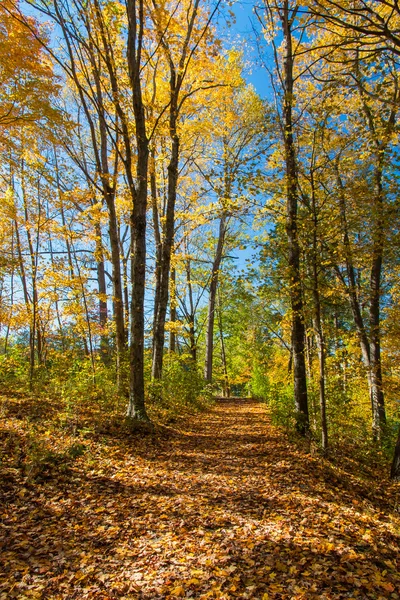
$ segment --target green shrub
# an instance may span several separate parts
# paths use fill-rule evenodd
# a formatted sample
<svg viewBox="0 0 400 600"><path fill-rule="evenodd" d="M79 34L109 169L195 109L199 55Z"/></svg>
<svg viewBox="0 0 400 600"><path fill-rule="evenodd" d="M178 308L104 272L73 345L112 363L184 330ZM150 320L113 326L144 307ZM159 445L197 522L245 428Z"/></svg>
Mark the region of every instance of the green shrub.
<svg viewBox="0 0 400 600"><path fill-rule="evenodd" d="M287 429L295 429L296 420L295 417L294 394L293 384L275 383L269 386L267 398L267 402L270 408L272 422Z"/></svg>
<svg viewBox="0 0 400 600"><path fill-rule="evenodd" d="M161 416L174 417L186 412L194 410L199 410L208 406L212 402L213 396L213 390L212 386L206 385L201 372L194 363L192 357L187 354L180 355L174 354L166 356L164 364L163 378L161 382L150 382L147 386L147 393L150 412L153 410Z"/></svg>

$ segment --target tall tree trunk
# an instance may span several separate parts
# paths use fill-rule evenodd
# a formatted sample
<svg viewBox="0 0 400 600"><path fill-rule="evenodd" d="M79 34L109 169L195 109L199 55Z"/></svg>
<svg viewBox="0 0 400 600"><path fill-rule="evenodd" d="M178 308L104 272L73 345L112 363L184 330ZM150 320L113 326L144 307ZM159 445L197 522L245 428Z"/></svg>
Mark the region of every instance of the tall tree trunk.
<svg viewBox="0 0 400 600"><path fill-rule="evenodd" d="M171 103L170 122L170 134L172 142L170 161L168 167L168 186L167 203L165 224L161 250L161 255L159 279L159 290L157 296L158 304L154 327L152 379L161 379L162 373L166 316L168 304L171 256L174 238L175 222L175 207L177 191L179 156L179 138L177 134L177 98L173 97L173 103Z"/></svg>
<svg viewBox="0 0 400 600"><path fill-rule="evenodd" d="M145 406L144 365L144 309L146 262L146 221L149 145L146 130L146 123L145 110L142 97L142 84L141 80L143 41L145 23L144 6L143 0L127 0L128 30L128 59L129 73L133 99L134 119L135 117L137 154L136 171L137 187L134 193L133 205L131 215L131 278L132 284L131 313L130 360L130 386L129 401L127 409L127 417L140 422L149 422Z"/></svg>
<svg viewBox="0 0 400 600"><path fill-rule="evenodd" d="M161 283L161 271L162 249L158 203L157 184L155 162L155 152L153 147L150 156L150 183L152 207L152 213L155 248L155 284L154 301L153 324L152 355L153 357L155 353L157 321L159 312L159 302Z"/></svg>
<svg viewBox="0 0 400 600"><path fill-rule="evenodd" d="M379 220L378 235L374 243L370 285L371 289L370 306L370 321L371 331L369 340L366 330L357 292L358 288L352 254L348 230L346 204L344 193L344 189L337 164L337 177L340 193L339 198L347 274L347 284L338 266L336 270L339 277L344 284L349 300L360 343L363 360L367 370L368 385L371 403L374 435L379 438L381 430L384 426L386 419L382 382L380 351L380 286L382 265L383 237L382 222Z"/></svg>
<svg viewBox="0 0 400 600"><path fill-rule="evenodd" d="M328 449L328 432L326 410L325 379L325 359L326 355L325 346L325 342L322 324L321 311L321 304L319 286L318 261L318 219L315 195L314 174L312 170L311 175L312 203L313 233L312 260L312 290L314 305L314 327L316 335L319 364L319 398L321 426L321 440L323 452L326 453Z"/></svg>
<svg viewBox="0 0 400 600"><path fill-rule="evenodd" d="M130 250L122 257L123 281L123 288L124 306L125 328L125 345L127 345L128 339L128 334L130 325L129 294L129 279L128 275L129 265L129 260Z"/></svg>
<svg viewBox="0 0 400 600"><path fill-rule="evenodd" d="M400 430L399 428L398 436L396 444L392 463L391 468L391 478L396 480L400 480Z"/></svg>
<svg viewBox="0 0 400 600"><path fill-rule="evenodd" d="M284 97L283 110L286 177L287 210L286 229L288 240L288 258L291 306L292 314L292 339L294 382L294 397L296 412L297 429L303 435L308 431L309 425L305 356L305 330L303 314L303 303L301 285L300 260L297 219L298 203L297 170L293 132L294 126L292 113L294 84L293 73L292 25L297 9L290 11L288 0L284 0L283 7L280 12L282 22L284 41L284 60L283 64L284 72Z"/></svg>
<svg viewBox="0 0 400 600"><path fill-rule="evenodd" d="M22 160L21 171L21 189L23 204L25 223L25 228L30 259L32 288L31 307L30 340L30 377L29 375L30 386L32 389L36 356L40 364L42 355L42 349L41 334L39 325L38 304L37 272L38 266L38 256L41 220L41 208L40 199L38 194L38 218L36 234L36 245L34 242L31 231L32 226L31 221L31 216L28 209L28 204L24 173L24 163Z"/></svg>
<svg viewBox="0 0 400 600"><path fill-rule="evenodd" d="M190 353L193 361L196 365L197 359L197 346L196 341L195 318L195 307L193 295L193 289L191 277L191 266L190 257L188 257L186 261L186 274L188 291L189 301L189 314L185 314L188 321L189 331L189 347Z"/></svg>
<svg viewBox="0 0 400 600"><path fill-rule="evenodd" d="M102 240L102 231L99 223L95 223L96 243L96 249L95 253L97 266L97 274L99 297L99 311L100 339L100 350L102 358L104 362L108 361L109 350L108 337L105 333L105 329L107 325L108 317L107 296L106 277L105 273L104 250Z"/></svg>
<svg viewBox="0 0 400 600"><path fill-rule="evenodd" d="M176 292L176 271L175 267L171 269L171 282L170 305L170 320L173 325L176 321L177 317ZM174 353L176 350L176 334L174 329L171 329L169 337L169 349L170 353Z"/></svg>
<svg viewBox="0 0 400 600"><path fill-rule="evenodd" d="M181 89L191 60L198 45L210 23L209 19L199 39L190 51L190 44L194 30L200 4L200 0L195 0L188 5L186 16L186 30L182 42L178 59L171 49L164 29L165 25L159 21L159 8L156 0L152 2L156 12L153 16L160 44L165 54L166 59L169 65L169 85L170 89L169 104L169 135L171 143L171 153L168 168L168 186L166 215L161 254L158 304L154 327L152 375L153 379L161 379L162 375L166 315L167 311L170 273L171 254L173 246L175 229L175 208L179 168L180 141L178 131L179 112L185 99L180 96Z"/></svg>
<svg viewBox="0 0 400 600"><path fill-rule="evenodd" d="M116 332L116 347L118 370L126 345L126 339L124 313L123 284L122 280L120 254L118 221L116 212L115 201L115 192L114 188L107 188L104 195L108 211L108 225L111 253L113 296L114 316Z"/></svg>
<svg viewBox="0 0 400 600"><path fill-rule="evenodd" d="M361 73L358 51L356 55L355 67L358 89L364 113L370 134L375 144L375 168L374 177L375 181L372 211L372 239L373 245L370 278L369 320L370 330L370 389L373 419L373 428L374 436L379 439L386 424L386 415L382 379L380 319L380 301L383 257L385 236L384 219L384 204L385 194L383 184L383 178L385 155L396 125L399 97L399 85L396 77L392 106L383 133L380 125L377 129L376 121L363 86L363 79Z"/></svg>
<svg viewBox="0 0 400 600"><path fill-rule="evenodd" d="M213 375L213 360L214 338L214 329L216 302L219 272L221 264L227 228L227 214L224 212L220 218L218 239L216 251L212 267L208 306L206 337L206 351L204 371L204 380L211 383Z"/></svg>
<svg viewBox="0 0 400 600"><path fill-rule="evenodd" d="M375 178L376 180L376 191L373 208L374 212L375 222L372 229L373 241L373 252L370 276L370 301L369 312L370 334L370 366L371 388L371 397L373 416L373 430L376 437L379 439L386 423L386 415L382 379L380 317L381 287L384 239L383 200L383 186L382 182L383 174L383 157L378 148L378 159L379 163L376 168Z"/></svg>
<svg viewBox="0 0 400 600"><path fill-rule="evenodd" d="M222 310L222 306L220 294L218 292L218 323L220 340L221 350L221 359L223 368L224 378L224 396L228 399L230 396L230 387L228 370L227 365L227 361L225 345L223 331Z"/></svg>
<svg viewBox="0 0 400 600"><path fill-rule="evenodd" d="M15 264L14 253L14 228L12 225L11 240L11 263L12 265L10 277L10 306L9 317L7 323L6 332L4 342L4 354L7 355L8 351L8 343L10 332L11 322L13 313L14 303L14 284Z"/></svg>
<svg viewBox="0 0 400 600"><path fill-rule="evenodd" d="M80 268L76 253L74 248L72 246L72 250L75 261L76 268L78 276L81 289L82 299L84 309L88 335L89 345L85 345L86 353L90 358L91 362L92 372L92 382L95 383L95 372L96 370L95 365L94 350L93 341L91 320L89 310L87 295L82 277ZM86 343L86 336L85 338L84 338Z"/></svg>

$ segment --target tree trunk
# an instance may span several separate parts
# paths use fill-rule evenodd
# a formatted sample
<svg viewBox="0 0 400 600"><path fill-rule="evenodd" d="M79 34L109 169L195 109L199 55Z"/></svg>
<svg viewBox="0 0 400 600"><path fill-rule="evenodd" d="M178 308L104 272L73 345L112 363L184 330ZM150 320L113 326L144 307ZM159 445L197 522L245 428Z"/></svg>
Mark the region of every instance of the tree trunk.
<svg viewBox="0 0 400 600"><path fill-rule="evenodd" d="M370 333L370 367L371 389L371 397L373 417L373 429L375 437L380 438L382 432L386 424L386 415L382 379L380 321L380 301L383 255L384 243L383 200L383 186L382 182L383 174L383 156L378 146L378 159L379 163L376 168L375 178L376 182L376 192L374 200L374 211L375 221L372 232L373 238L373 253L370 277L370 302L369 311Z"/></svg>
<svg viewBox="0 0 400 600"><path fill-rule="evenodd" d="M220 339L221 349L221 359L223 368L224 378L224 396L228 399L230 396L230 387L228 370L227 366L227 362L225 345L223 331L222 311L221 298L219 293L218 296L218 322Z"/></svg>
<svg viewBox="0 0 400 600"><path fill-rule="evenodd" d="M213 354L214 332L215 312L219 273L223 252L227 226L227 217L226 213L223 213L220 220L219 227L219 232L215 257L212 265L210 289L209 296L207 321L206 340L206 352L204 374L205 381L211 383L213 374Z"/></svg>
<svg viewBox="0 0 400 600"><path fill-rule="evenodd" d="M372 260L370 275L370 292L369 313L370 335L370 389L373 419L373 428L374 436L379 440L386 424L386 415L382 379L381 350L380 315L380 301L383 257L385 236L384 213L384 206L385 194L383 184L383 179L385 155L396 125L399 100L399 87L397 77L392 101L392 105L382 136L381 125L377 127L375 118L364 90L360 67L359 57L357 52L355 65L358 89L362 103L364 115L368 124L369 131L375 143L375 191L373 199L373 206L372 239L373 243Z"/></svg>
<svg viewBox="0 0 400 600"><path fill-rule="evenodd" d="M161 255L159 285L159 291L157 295L158 304L154 327L152 375L152 379L161 379L162 375L164 345L165 333L165 325L168 303L171 256L174 238L175 222L175 207L177 191L179 156L179 140L176 129L177 123L176 119L177 115L177 99L171 104L170 123L170 133L172 141L171 156L168 168L168 186L167 203L165 224L161 250Z"/></svg>
<svg viewBox="0 0 400 600"><path fill-rule="evenodd" d="M291 25L294 15L290 10L288 0L284 0L281 16L284 39L284 100L283 109L286 176L287 210L286 227L288 242L288 258L291 306L292 312L292 339L294 382L294 396L296 412L297 428L300 433L304 435L309 428L309 422L305 357L305 331L303 315L303 303L301 287L300 256L297 222L298 196L297 183L297 170L293 132L294 127L292 114L293 98L293 58Z"/></svg>
<svg viewBox="0 0 400 600"><path fill-rule="evenodd" d="M186 273L188 290L189 300L189 306L190 312L186 316L188 321L189 331L189 347L193 362L196 364L197 360L197 350L195 324L195 307L193 295L193 290L191 278L191 264L189 256L186 261Z"/></svg>
<svg viewBox="0 0 400 600"><path fill-rule="evenodd" d="M326 410L325 379L325 359L326 355L325 346L325 342L322 324L321 312L321 302L319 284L318 253L318 218L316 202L314 172L312 167L310 180L311 184L311 201L313 225L312 248L312 290L314 305L314 327L316 336L319 364L319 398L321 426L321 440L323 453L326 453L328 449L328 432Z"/></svg>
<svg viewBox="0 0 400 600"><path fill-rule="evenodd" d="M170 305L170 319L171 323L175 324L177 317L176 294L176 271L174 267L171 271L171 282ZM169 349L170 353L174 353L176 350L176 334L174 329L170 330L169 343Z"/></svg>
<svg viewBox="0 0 400 600"><path fill-rule="evenodd" d="M187 72L188 66L201 39L206 29L190 51L190 45L197 17L200 0L194 0L188 7L186 17L186 31L183 37L178 60L175 53L171 51L170 45L164 30L165 25L161 24L155 13L154 20L159 38L159 42L164 51L166 59L169 65L169 86L170 90L169 115L169 135L171 142L171 154L168 169L168 186L166 215L163 240L162 241L158 303L154 329L152 375L152 379L161 379L162 375L165 329L165 324L168 302L171 255L174 240L175 226L175 208L179 168L180 141L177 128L180 110L185 98L180 97L181 89ZM153 0L154 10L159 13L158 3ZM206 28L208 28L210 21L207 21Z"/></svg>
<svg viewBox="0 0 400 600"><path fill-rule="evenodd" d="M119 236L118 223L115 204L115 192L114 188L107 188L104 195L108 211L108 225L111 253L113 293L113 299L114 317L116 333L117 377L120 382L120 366L122 357L126 347L126 339L124 313L123 286L121 271Z"/></svg>
<svg viewBox="0 0 400 600"><path fill-rule="evenodd" d="M108 337L104 331L106 327L108 319L107 294L106 279L105 273L104 250L102 240L102 234L100 224L96 222L95 226L96 240L96 249L95 253L97 266L97 274L99 297L99 311L100 339L100 352L104 362L108 361L109 350Z"/></svg>
<svg viewBox="0 0 400 600"><path fill-rule="evenodd" d="M337 266L336 271L345 286L359 338L362 356L367 372L368 385L371 403L374 435L379 438L381 430L384 426L386 419L382 382L380 351L380 287L382 264L382 253L383 247L382 238L383 234L381 222L378 230L379 234L378 239L374 244L373 257L371 272L370 322L371 328L370 341L368 338L362 314L357 292L358 287L353 262L348 229L344 189L337 165L337 177L340 193L340 207L348 282L347 283Z"/></svg>
<svg viewBox="0 0 400 600"><path fill-rule="evenodd" d="M161 271L162 249L158 203L157 186L155 164L155 153L153 148L150 157L150 183L152 206L152 212L154 236L155 248L155 283L154 302L153 325L152 356L155 354L155 345L158 314L159 314L159 301L161 282Z"/></svg>
<svg viewBox="0 0 400 600"><path fill-rule="evenodd" d="M127 0L128 30L128 62L136 129L137 159L136 167L137 187L134 195L131 216L131 276L132 286L131 309L130 364L130 384L129 401L127 409L127 418L141 422L149 422L145 406L144 365L144 308L146 264L146 221L148 164L149 150L146 129L145 109L142 98L141 77L141 59L145 20L143 0Z"/></svg>
<svg viewBox="0 0 400 600"><path fill-rule="evenodd" d="M391 468L391 478L396 480L400 480L400 430L399 428L398 436L396 444L392 463Z"/></svg>

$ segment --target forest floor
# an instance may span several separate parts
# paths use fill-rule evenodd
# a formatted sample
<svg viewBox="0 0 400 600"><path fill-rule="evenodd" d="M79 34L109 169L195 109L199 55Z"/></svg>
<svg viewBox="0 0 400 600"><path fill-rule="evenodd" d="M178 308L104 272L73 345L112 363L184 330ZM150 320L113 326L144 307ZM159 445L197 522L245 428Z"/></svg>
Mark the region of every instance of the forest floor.
<svg viewBox="0 0 400 600"><path fill-rule="evenodd" d="M61 435L52 443L45 425L35 425L37 439L30 440L28 461L21 403L8 411L3 422L2 442L8 451L1 465L1 507L0 534L2 538L0 576L0 600L32 598L41 599L171 599L176 598L263 599L400 599L400 516L397 503L398 485L379 481L384 474L347 458L339 462L312 455L270 424L264 405L254 401L234 399L218 402L212 410L144 436L121 431L74 433L79 443ZM50 409L42 406L43 418L49 418Z"/></svg>

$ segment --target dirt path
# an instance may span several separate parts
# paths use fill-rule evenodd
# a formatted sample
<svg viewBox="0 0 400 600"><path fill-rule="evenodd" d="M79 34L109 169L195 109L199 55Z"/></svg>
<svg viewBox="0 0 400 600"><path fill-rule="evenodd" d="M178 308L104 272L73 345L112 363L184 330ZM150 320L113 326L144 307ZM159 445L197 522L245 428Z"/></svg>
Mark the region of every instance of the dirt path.
<svg viewBox="0 0 400 600"><path fill-rule="evenodd" d="M399 550L399 519L387 490L375 492L367 475L362 479L296 449L279 430L270 427L263 405L254 402L234 400L219 403L211 413L196 416L182 431L172 429L164 434L145 438L105 436L92 440L89 451L75 463L73 469L45 481L10 490L5 495L5 510L0 529L4 536L2 556L0 599L18 598L65 599L162 599L177 598L332 599L347 598L400 599Z"/></svg>

